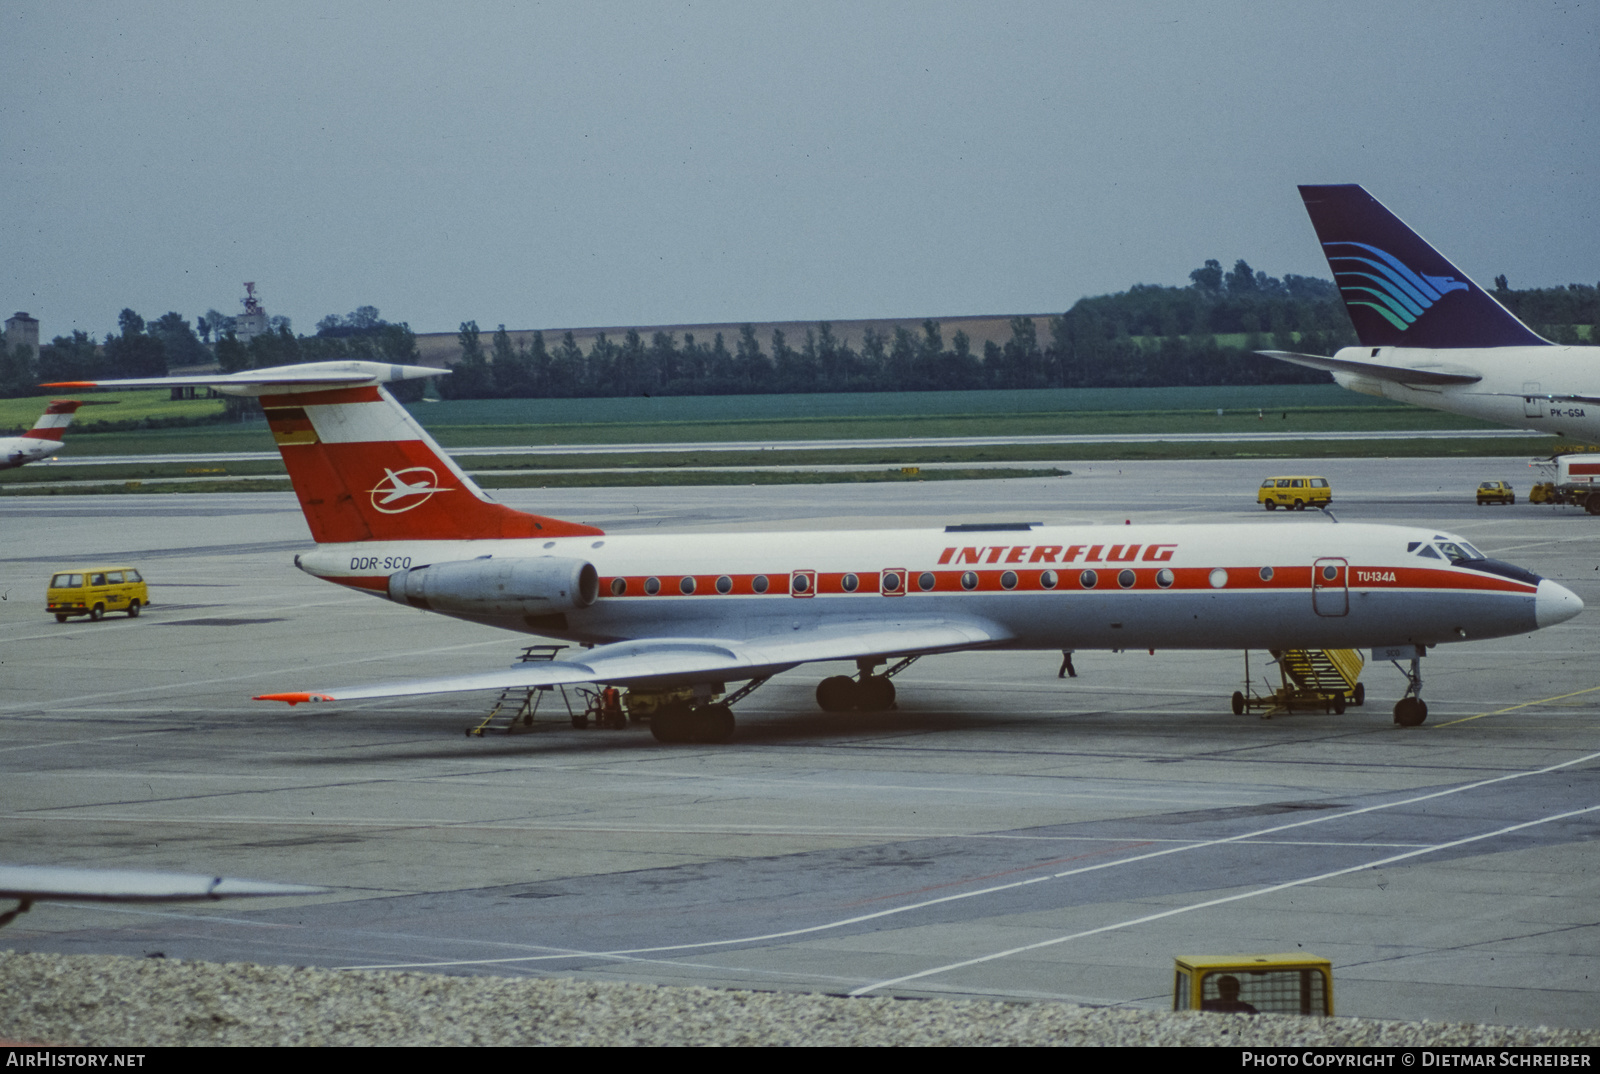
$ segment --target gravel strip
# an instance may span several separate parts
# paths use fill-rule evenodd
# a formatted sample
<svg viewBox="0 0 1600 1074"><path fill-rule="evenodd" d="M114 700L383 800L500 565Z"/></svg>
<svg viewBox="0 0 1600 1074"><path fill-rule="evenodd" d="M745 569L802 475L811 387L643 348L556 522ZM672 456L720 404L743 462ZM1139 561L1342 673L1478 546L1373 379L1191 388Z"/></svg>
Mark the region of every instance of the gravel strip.
<svg viewBox="0 0 1600 1074"><path fill-rule="evenodd" d="M1385 1047L1456 1046L1600 1046L1600 1031L1267 1016L1252 1017L1085 1007L1068 1004L840 997L559 979L462 977L0 951L0 1036L11 1040L109 1047L192 1045L284 1046L363 1045L672 1045L695 1046L853 1045L1377 1046Z"/></svg>

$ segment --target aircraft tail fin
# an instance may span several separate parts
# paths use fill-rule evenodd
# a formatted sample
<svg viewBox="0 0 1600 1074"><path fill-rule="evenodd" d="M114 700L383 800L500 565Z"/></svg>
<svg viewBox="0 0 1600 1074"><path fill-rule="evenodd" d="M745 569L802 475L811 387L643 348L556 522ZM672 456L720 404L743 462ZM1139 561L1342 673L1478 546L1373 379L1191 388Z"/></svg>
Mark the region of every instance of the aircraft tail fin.
<svg viewBox="0 0 1600 1074"><path fill-rule="evenodd" d="M1489 295L1359 185L1303 185L1298 187L1362 346L1462 348L1548 344Z"/></svg>
<svg viewBox="0 0 1600 1074"><path fill-rule="evenodd" d="M77 400L52 400L32 428L22 435L27 439L61 441L76 412L84 404Z"/></svg>
<svg viewBox="0 0 1600 1074"><path fill-rule="evenodd" d="M598 528L518 511L492 501L383 387L384 383L442 374L448 370L364 362L329 362L211 376L89 382L96 387L213 386L226 393L258 397L313 536L319 544L361 541L549 537L603 534Z"/></svg>

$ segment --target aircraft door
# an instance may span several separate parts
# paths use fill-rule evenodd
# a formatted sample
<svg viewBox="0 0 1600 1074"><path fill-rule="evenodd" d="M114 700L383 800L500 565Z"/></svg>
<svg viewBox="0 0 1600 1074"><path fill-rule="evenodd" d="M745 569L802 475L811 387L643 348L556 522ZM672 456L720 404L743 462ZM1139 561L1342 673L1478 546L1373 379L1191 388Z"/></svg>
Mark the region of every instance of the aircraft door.
<svg viewBox="0 0 1600 1074"><path fill-rule="evenodd" d="M1542 413L1541 386L1541 382L1525 382L1523 386L1524 404L1524 416L1530 418L1540 417Z"/></svg>
<svg viewBox="0 0 1600 1074"><path fill-rule="evenodd" d="M1344 558L1328 557L1316 559L1313 571L1312 590L1314 611L1321 616L1334 617L1347 615L1349 610L1348 589L1348 563Z"/></svg>

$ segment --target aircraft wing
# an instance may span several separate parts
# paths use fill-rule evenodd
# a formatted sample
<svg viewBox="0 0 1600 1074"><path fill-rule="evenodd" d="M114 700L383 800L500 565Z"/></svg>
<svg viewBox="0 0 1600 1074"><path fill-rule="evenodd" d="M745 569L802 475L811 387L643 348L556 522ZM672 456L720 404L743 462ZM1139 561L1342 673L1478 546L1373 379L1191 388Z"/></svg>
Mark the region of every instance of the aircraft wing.
<svg viewBox="0 0 1600 1074"><path fill-rule="evenodd" d="M1432 364L1421 367L1405 367L1338 359L1330 357L1272 350L1261 350L1254 353L1291 363L1332 372L1344 372L1407 385L1455 385L1476 383L1482 379L1481 375L1465 367L1442 364Z"/></svg>
<svg viewBox="0 0 1600 1074"><path fill-rule="evenodd" d="M782 671L807 662L934 653L995 646L1013 639L1010 632L982 619L939 618L896 621L866 620L738 639L704 638L644 638L597 646L581 654L583 658L521 663L507 670L428 680L380 684L359 687L259 695L255 700L275 700L294 705L304 701L337 701L585 683L626 684L696 682L749 679Z"/></svg>
<svg viewBox="0 0 1600 1074"><path fill-rule="evenodd" d="M0 897L25 900L64 899L92 901L165 901L215 899L232 896L266 896L316 894L327 890L322 888L219 877L209 874L181 874L136 870L69 867L0 865Z"/></svg>

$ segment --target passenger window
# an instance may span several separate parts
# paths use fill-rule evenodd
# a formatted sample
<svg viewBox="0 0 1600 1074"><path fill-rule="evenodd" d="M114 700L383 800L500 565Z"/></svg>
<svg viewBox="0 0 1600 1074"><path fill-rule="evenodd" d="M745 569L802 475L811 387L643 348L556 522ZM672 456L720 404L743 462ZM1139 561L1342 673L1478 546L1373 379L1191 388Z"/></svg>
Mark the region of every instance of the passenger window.
<svg viewBox="0 0 1600 1074"><path fill-rule="evenodd" d="M1277 488L1289 488L1289 479L1279 479L1277 482Z"/></svg>
<svg viewBox="0 0 1600 1074"><path fill-rule="evenodd" d="M129 570L127 573L127 581L133 583L142 582L142 577L137 570Z"/></svg>
<svg viewBox="0 0 1600 1074"><path fill-rule="evenodd" d="M1320 478L1316 478L1311 480L1311 487L1316 488L1323 488L1328 487L1328 483L1326 479Z"/></svg>
<svg viewBox="0 0 1600 1074"><path fill-rule="evenodd" d="M107 579L110 584L123 584L123 572L119 571L114 571L107 574Z"/></svg>
<svg viewBox="0 0 1600 1074"><path fill-rule="evenodd" d="M105 574L97 573L90 576L90 586L104 586L106 582Z"/></svg>
<svg viewBox="0 0 1600 1074"><path fill-rule="evenodd" d="M1292 483L1292 488L1300 488L1304 487L1304 482L1300 479L1294 479Z"/></svg>
<svg viewBox="0 0 1600 1074"><path fill-rule="evenodd" d="M59 574L52 577L50 584L50 588L67 588L70 584L70 576L66 574Z"/></svg>

